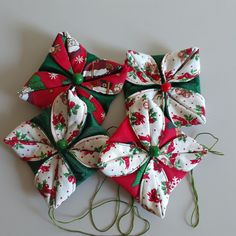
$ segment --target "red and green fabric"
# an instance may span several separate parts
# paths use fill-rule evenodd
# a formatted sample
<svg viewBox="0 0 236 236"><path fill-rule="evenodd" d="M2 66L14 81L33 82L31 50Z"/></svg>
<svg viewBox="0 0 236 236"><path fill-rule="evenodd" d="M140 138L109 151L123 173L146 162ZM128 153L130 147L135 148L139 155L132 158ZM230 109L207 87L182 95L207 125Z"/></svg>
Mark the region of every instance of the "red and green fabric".
<svg viewBox="0 0 236 236"><path fill-rule="evenodd" d="M130 114L122 123L115 133L108 141L106 146L102 151L99 157L98 165L101 171L106 175L110 177L125 189L147 210L163 218L165 214L170 195L172 191L177 185L182 178L200 162L202 158L208 151L193 139L184 134L169 121L164 115L161 109L155 106L152 101L148 101L148 106L143 110L133 116Z"/></svg>
<svg viewBox="0 0 236 236"><path fill-rule="evenodd" d="M137 111L136 104L142 103L143 98L146 97L154 102L156 106L161 107L166 116L178 127L202 124L206 123L205 110L205 99L200 93L200 82L199 78L200 70L200 64L199 49L194 47L163 55L153 56L129 50L127 53L126 63L128 72L127 79L124 88L126 99L126 106L128 110L131 109L135 112Z"/></svg>
<svg viewBox="0 0 236 236"><path fill-rule="evenodd" d="M37 188L50 207L58 208L75 190L76 186L93 174L96 170L99 152L105 144L108 139L105 131L99 126L94 118L87 109L87 105L78 97L74 88L65 92L60 93L55 99L51 108L45 110L38 116L29 121L24 122L9 134L4 141L17 153L20 158L28 163L35 175L34 181Z"/></svg>
<svg viewBox="0 0 236 236"><path fill-rule="evenodd" d="M101 59L90 53L78 42L67 33L62 32L58 34L45 60L37 72L33 74L33 75L25 85L20 93L21 98L41 108L47 108L51 106L56 96L62 92L75 88L78 96L83 100L87 100L87 105L88 105L98 123L101 124L108 110L110 104L118 93L122 90L124 82L127 76L126 69L123 65L117 63L109 60Z"/></svg>

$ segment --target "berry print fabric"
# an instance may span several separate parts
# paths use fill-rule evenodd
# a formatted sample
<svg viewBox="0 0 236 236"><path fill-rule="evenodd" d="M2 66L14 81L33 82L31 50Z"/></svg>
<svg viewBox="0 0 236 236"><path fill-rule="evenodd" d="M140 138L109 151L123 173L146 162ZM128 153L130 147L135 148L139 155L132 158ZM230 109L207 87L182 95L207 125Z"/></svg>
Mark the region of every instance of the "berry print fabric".
<svg viewBox="0 0 236 236"><path fill-rule="evenodd" d="M154 105L161 108L165 114L172 122L177 127L203 124L206 122L205 113L205 99L200 93L200 84L199 82L200 66L199 48L189 48L178 52L168 53L163 56L153 56L133 51L128 51L127 54L126 62L128 73L127 78L127 82L124 88L126 97L126 106L129 112L139 112L139 109L145 109L145 103L142 102L147 99L153 101Z"/></svg>
<svg viewBox="0 0 236 236"><path fill-rule="evenodd" d="M164 217L171 192L176 187L180 180L200 162L202 158L208 151L193 139L184 134L169 121L164 115L161 109L157 107L155 103L151 100L147 99L147 104L146 108L134 114L130 113L112 137L108 141L106 146L102 151L100 155L98 165L101 171L106 175L111 177L119 184L127 190L133 197L137 199L144 208L162 218Z"/></svg>
<svg viewBox="0 0 236 236"><path fill-rule="evenodd" d="M45 111L40 115L29 121L24 122L8 135L5 139L5 143L9 145L18 155L23 160L28 162L35 174L34 182L38 190L45 199L49 206L56 208L60 206L75 190L77 185L90 176L94 172L97 165L98 155L100 151L108 139L105 132L96 122L89 112L88 113L86 104L77 96L76 89L73 88L65 92L60 93L55 99L52 105L51 109Z"/></svg>

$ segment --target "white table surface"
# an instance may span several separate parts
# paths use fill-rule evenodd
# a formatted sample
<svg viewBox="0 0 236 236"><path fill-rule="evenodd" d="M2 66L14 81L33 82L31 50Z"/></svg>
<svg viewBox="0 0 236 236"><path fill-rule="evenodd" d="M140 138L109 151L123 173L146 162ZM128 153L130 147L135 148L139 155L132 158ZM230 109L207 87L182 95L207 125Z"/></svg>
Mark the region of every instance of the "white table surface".
<svg viewBox="0 0 236 236"><path fill-rule="evenodd" d="M112 0L87 1L73 0L49 0L32 1L28 0L14 1L0 0L0 30L1 34L0 55L0 108L1 140L13 129L23 121L31 118L39 113L38 109L20 100L16 93L30 76L37 69L44 58L54 38L59 31L68 31L81 42L90 51L100 56L122 62L127 49L134 49L138 51L153 54L158 54L193 46L198 46L201 50L201 77L202 91L207 101L207 125L188 129L188 133L192 135L202 131L212 132L220 138L217 148L226 154L223 158L210 155L196 168L195 174L196 182L200 197L200 225L194 230L185 223L191 212L192 196L187 180L182 181L171 197L164 221L140 208L141 214L151 222L151 230L145 235L172 235L193 236L198 235L231 236L235 235L236 229L236 198L235 173L236 159L234 152L235 140L235 133L236 101L235 97L236 77L235 73L236 65L236 32L235 28L236 16L236 1L232 0L217 1L209 0L200 0L196 1L186 0L171 1L149 0ZM36 236L43 235L58 236L71 234L60 230L50 223L47 216L47 206L33 185L33 174L27 165L22 161L5 145L1 141L0 148L1 157L0 162L0 236ZM98 175L94 175L80 186L70 199L59 208L59 214L68 216L75 215L87 206L89 197L93 193ZM125 115L123 99L123 93L114 101L103 127L119 125ZM99 210L95 213L99 225L104 225L112 216L112 205ZM99 198L103 198L114 195L114 184L110 181L106 185ZM76 226L94 233L88 218ZM118 232L114 229L106 234L113 235ZM126 195L122 193L122 198L127 199ZM137 221L137 227L142 227ZM207 138L201 141L208 142Z"/></svg>

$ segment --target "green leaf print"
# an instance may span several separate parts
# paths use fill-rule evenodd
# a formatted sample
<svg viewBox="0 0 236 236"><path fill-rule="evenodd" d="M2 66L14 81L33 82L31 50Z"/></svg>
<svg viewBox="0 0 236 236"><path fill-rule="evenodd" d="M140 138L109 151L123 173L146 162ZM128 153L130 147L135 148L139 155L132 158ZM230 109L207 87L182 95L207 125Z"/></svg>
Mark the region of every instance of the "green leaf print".
<svg viewBox="0 0 236 236"><path fill-rule="evenodd" d="M132 77L135 81L136 80L136 76L135 72L129 72L128 75L128 77Z"/></svg>
<svg viewBox="0 0 236 236"><path fill-rule="evenodd" d="M177 160L174 164L174 167L177 169L181 169L181 164L179 159L178 162Z"/></svg>
<svg viewBox="0 0 236 236"><path fill-rule="evenodd" d="M202 115L202 106L198 105L197 104L194 110L198 115Z"/></svg>
<svg viewBox="0 0 236 236"><path fill-rule="evenodd" d="M41 78L37 75L33 75L29 81L28 83L28 87L29 87L34 90L40 90L45 89L45 87L41 80Z"/></svg>

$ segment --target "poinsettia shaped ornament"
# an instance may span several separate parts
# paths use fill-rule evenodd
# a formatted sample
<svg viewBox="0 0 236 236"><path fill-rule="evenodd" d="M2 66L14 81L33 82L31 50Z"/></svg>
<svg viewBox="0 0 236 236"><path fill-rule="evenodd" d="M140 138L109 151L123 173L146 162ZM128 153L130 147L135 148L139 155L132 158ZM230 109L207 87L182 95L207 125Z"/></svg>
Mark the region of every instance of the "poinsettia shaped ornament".
<svg viewBox="0 0 236 236"><path fill-rule="evenodd" d="M87 110L87 106L77 95L74 88L65 92L60 93L55 99L51 108L44 111L38 116L29 121L24 122L8 135L4 140L19 156L23 160L29 164L35 175L35 185L50 207L58 208L73 192L79 184L95 172L99 151L105 144L108 138L105 131L99 126L92 115Z"/></svg>
<svg viewBox="0 0 236 236"><path fill-rule="evenodd" d="M205 112L205 99L200 93L200 83L199 79L200 69L200 64L199 49L194 47L177 52L169 53L165 55L152 56L134 51L128 51L126 61L128 76L124 89L126 98L126 103L127 109L132 109L134 113L138 111L134 104L142 103L143 97L153 101L157 106L161 107L166 116L178 127L202 124L206 123ZM142 109L145 109L145 103Z"/></svg>
<svg viewBox="0 0 236 236"><path fill-rule="evenodd" d="M172 124L164 115L161 109L155 105L153 101L147 99L147 107L134 116L130 113L123 122L114 134L108 141L106 146L102 151L100 155L98 165L104 174L113 178L116 182L127 190L133 197L137 199L144 208L162 218L164 217L171 192L177 185L182 178L200 162L202 158L208 151L193 139L187 136Z"/></svg>
<svg viewBox="0 0 236 236"><path fill-rule="evenodd" d="M83 100L88 100L87 104L90 106L94 116L98 123L101 124L104 119L105 114L108 110L110 104L118 93L122 90L124 82L127 76L126 69L123 65L117 63L109 60L101 59L90 53L75 39L68 34L63 32L58 34L45 60L37 72L33 74L33 75L25 85L20 93L19 92L21 98L41 108L47 108L52 104L56 96L63 91L66 91L74 88L78 96Z"/></svg>

